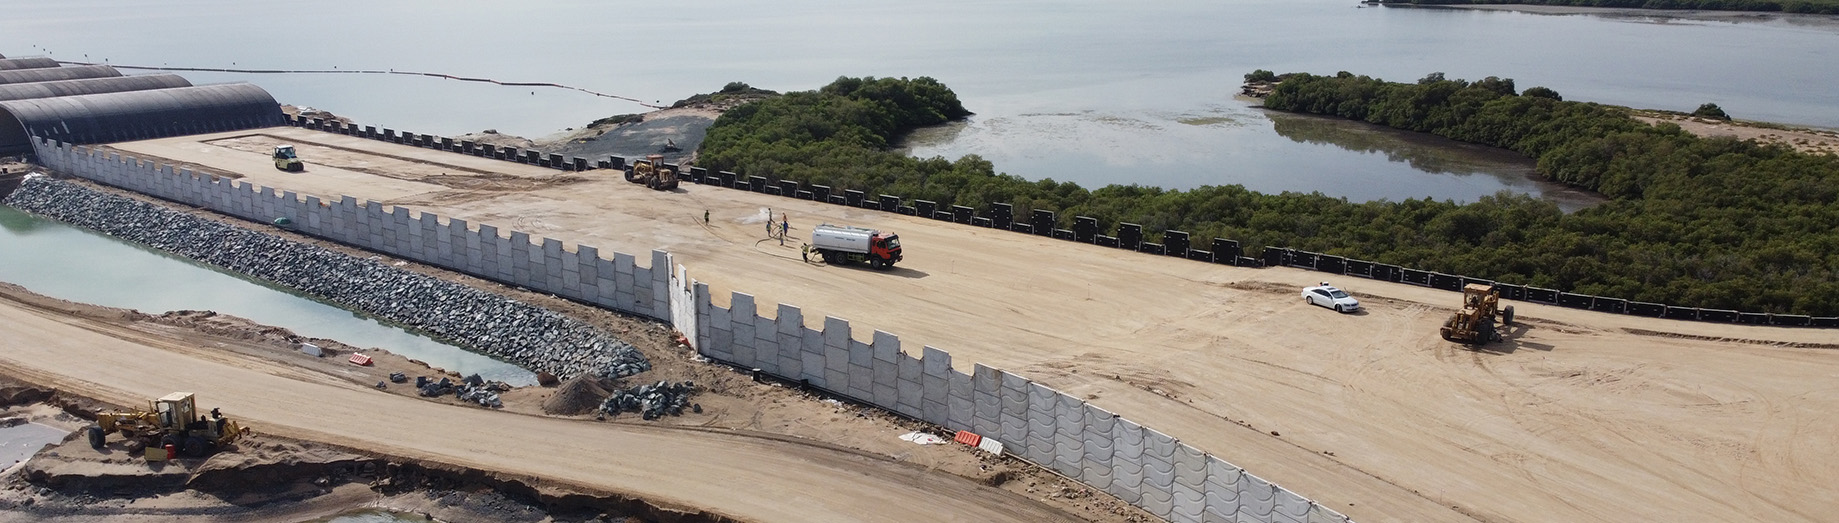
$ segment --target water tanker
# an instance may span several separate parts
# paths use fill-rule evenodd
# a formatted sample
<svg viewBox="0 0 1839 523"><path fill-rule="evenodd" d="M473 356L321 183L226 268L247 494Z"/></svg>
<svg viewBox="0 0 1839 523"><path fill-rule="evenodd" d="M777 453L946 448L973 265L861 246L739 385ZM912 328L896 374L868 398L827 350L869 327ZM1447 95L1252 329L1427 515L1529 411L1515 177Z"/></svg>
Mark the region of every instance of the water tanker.
<svg viewBox="0 0 1839 523"><path fill-rule="evenodd" d="M811 247L826 263L835 264L866 261L875 269L886 269L902 259L901 248L897 235L866 228L822 224L814 229Z"/></svg>

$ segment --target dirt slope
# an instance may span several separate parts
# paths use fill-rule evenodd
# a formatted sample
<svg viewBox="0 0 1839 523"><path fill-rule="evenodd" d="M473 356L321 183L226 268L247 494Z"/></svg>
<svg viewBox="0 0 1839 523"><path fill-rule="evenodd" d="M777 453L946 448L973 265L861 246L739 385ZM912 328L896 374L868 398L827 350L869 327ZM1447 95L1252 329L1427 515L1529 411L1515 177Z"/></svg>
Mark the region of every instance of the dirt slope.
<svg viewBox="0 0 1839 523"><path fill-rule="evenodd" d="M1302 304L1296 290L1325 276L1300 270L1222 267L876 212L699 186L664 194L590 172L572 185L525 191L466 189L326 168L304 175L275 172L262 157L204 144L211 136L119 144L120 149L235 170L253 182L320 195L350 194L592 246L634 253L667 248L726 304L729 290L755 294L768 316L775 301L799 305L813 327L829 314L854 321L861 340L874 328L901 335L910 352L926 344L949 350L962 370L977 361L1017 372L1154 427L1363 521L1540 521L1719 520L1823 521L1839 515L1839 496L1805 486L1839 480L1838 361L1834 331L1685 323L1518 304L1524 324L1507 344L1477 352L1437 339L1436 328L1458 299L1454 293L1349 278L1335 279L1370 305L1367 313L1345 316ZM795 238L822 221L890 229L901 235L907 258L894 272L802 264L796 247L764 242L763 208L789 213ZM552 171L295 129L268 129L263 133L359 156L376 150L397 161L450 165L536 178ZM339 157L332 164L371 160Z"/></svg>
<svg viewBox="0 0 1839 523"><path fill-rule="evenodd" d="M370 390L337 377L292 366L237 356L233 353L112 323L75 318L6 301L0 303L0 333L8 347L0 353L0 372L125 403L178 390L197 392L202 403L248 420L261 431L465 466L536 476L653 499L667 506L697 508L749 521L913 521L935 518L969 521L1047 521L1069 517L1017 495L871 455L785 438L725 431L606 424L528 416L432 403Z"/></svg>

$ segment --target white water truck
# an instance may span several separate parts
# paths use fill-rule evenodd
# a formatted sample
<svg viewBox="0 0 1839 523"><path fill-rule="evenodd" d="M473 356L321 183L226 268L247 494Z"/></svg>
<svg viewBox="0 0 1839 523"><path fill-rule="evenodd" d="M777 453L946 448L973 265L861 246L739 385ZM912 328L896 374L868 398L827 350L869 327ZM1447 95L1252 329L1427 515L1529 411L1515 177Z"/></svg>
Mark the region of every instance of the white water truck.
<svg viewBox="0 0 1839 523"><path fill-rule="evenodd" d="M898 235L866 228L821 224L814 229L811 248L828 264L867 261L874 269L888 269L903 258Z"/></svg>

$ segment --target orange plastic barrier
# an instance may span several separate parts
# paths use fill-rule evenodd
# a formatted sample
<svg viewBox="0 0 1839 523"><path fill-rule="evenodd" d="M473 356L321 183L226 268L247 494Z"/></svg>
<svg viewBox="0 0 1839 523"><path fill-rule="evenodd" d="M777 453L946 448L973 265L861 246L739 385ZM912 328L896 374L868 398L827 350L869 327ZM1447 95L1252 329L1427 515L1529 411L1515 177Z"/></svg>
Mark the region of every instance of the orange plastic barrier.
<svg viewBox="0 0 1839 523"><path fill-rule="evenodd" d="M372 358L366 355L357 353L353 353L348 361L353 364L361 366L369 366L372 362Z"/></svg>
<svg viewBox="0 0 1839 523"><path fill-rule="evenodd" d="M968 431L958 431L953 440L966 445L976 447L982 442L982 436Z"/></svg>

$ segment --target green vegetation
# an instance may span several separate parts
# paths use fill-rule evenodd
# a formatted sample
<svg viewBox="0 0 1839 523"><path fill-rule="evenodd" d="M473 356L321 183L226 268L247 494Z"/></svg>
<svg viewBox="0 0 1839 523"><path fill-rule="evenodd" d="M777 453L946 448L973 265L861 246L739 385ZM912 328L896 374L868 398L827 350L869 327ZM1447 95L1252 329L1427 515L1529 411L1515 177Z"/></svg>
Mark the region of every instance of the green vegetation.
<svg viewBox="0 0 1839 523"><path fill-rule="evenodd" d="M754 175L986 209L989 203L1012 202L1019 217L1037 208L1057 211L1063 228L1076 216L1093 216L1107 232L1121 222L1141 223L1148 231L1185 230L1204 248L1210 237L1237 239L1252 254L1267 246L1285 246L1417 268L1577 292L1680 305L1819 315L1839 315L1839 159L1727 139L1698 139L1669 124L1648 126L1609 106L1561 101L1555 91L1533 87L1539 95L1516 95L1512 80L1490 78L1472 83L1433 75L1416 84L1391 83L1344 73L1337 77L1288 74L1266 104L1277 109L1334 115L1512 149L1538 159L1539 171L1556 180L1600 191L1614 200L1567 216L1552 203L1526 196L1502 194L1469 204L1420 200L1357 203L1316 194L1260 194L1235 185L1180 191L1120 184L1089 190L1074 184L997 174L990 163L973 155L956 160L911 158L888 147L912 129L969 115L948 88L931 79L843 78L817 91L792 93L731 109L712 125L699 153L703 167Z"/></svg>
<svg viewBox="0 0 1839 523"><path fill-rule="evenodd" d="M747 102L758 99L775 96L779 93L770 90L755 88L743 82L730 82L721 90L714 93L698 94L676 102L672 104L671 108L680 108L695 105L712 105L723 106Z"/></svg>
<svg viewBox="0 0 1839 523"><path fill-rule="evenodd" d="M1675 10L1711 10L1781 12L1807 14L1839 14L1839 0L1383 0L1388 4L1437 5L1510 4L1616 8L1629 8Z"/></svg>
<svg viewBox="0 0 1839 523"><path fill-rule="evenodd" d="M1718 106L1714 103L1704 103L1690 114L1697 117L1727 121L1731 120L1730 116Z"/></svg>

